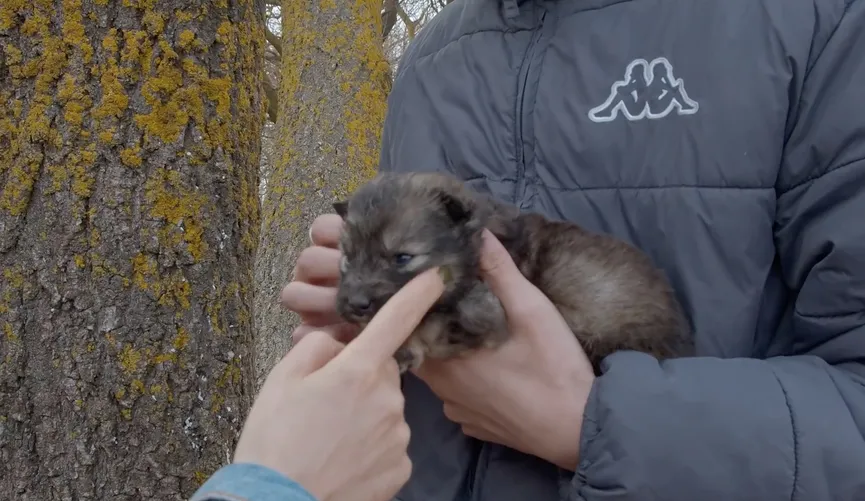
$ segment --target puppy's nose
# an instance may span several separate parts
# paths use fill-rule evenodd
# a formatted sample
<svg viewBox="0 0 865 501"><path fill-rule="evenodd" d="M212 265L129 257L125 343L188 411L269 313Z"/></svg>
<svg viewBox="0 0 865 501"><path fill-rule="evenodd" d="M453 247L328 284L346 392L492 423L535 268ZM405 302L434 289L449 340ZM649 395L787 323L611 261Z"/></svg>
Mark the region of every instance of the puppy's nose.
<svg viewBox="0 0 865 501"><path fill-rule="evenodd" d="M372 310L372 303L369 297L364 295L354 295L349 298L348 303L350 308L355 314L360 315L364 315L368 313Z"/></svg>

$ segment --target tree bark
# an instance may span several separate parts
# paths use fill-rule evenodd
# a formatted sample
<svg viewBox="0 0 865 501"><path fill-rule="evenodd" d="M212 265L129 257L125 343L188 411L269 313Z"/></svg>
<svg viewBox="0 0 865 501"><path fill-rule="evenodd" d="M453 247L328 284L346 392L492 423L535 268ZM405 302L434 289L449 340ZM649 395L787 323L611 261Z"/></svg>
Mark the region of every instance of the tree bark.
<svg viewBox="0 0 865 501"><path fill-rule="evenodd" d="M291 346L290 333L298 322L296 316L281 309L278 304L279 291L291 277L297 254L309 244L308 229L313 219L323 213L332 212L332 202L345 196L377 171L380 139L390 82L389 68L381 44L381 0L355 0L350 2L285 0L282 8L283 60L279 100L277 154L276 164L269 178L262 208L262 232L256 266L256 306L258 383Z"/></svg>
<svg viewBox="0 0 865 501"><path fill-rule="evenodd" d="M19 500L187 500L205 478L229 459L252 396L252 269L259 228L258 176L259 134L264 113L260 80L264 40L262 0L1 0L0 9L0 443L0 497Z"/></svg>

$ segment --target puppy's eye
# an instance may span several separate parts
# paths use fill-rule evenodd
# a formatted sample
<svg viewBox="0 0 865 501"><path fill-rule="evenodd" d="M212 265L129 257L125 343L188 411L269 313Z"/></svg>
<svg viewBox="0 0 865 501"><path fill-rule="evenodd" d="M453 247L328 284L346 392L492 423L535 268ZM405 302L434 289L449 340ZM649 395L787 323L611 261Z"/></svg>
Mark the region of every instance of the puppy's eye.
<svg viewBox="0 0 865 501"><path fill-rule="evenodd" d="M398 266L402 266L408 264L414 257L413 255L404 253L399 253L394 256L394 261Z"/></svg>

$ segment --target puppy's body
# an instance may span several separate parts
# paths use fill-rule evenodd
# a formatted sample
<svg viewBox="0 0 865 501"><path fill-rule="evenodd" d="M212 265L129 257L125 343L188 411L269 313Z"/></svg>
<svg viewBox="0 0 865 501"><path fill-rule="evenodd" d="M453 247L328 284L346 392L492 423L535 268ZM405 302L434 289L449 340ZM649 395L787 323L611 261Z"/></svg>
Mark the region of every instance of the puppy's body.
<svg viewBox="0 0 865 501"><path fill-rule="evenodd" d="M691 354L689 326L667 280L644 254L631 245L609 236L591 233L572 223L549 220L538 214L522 214L515 208L469 190L460 181L443 174L421 173L396 174L386 172L357 190L348 201L333 205L346 222L340 245L343 256L336 308L345 319L363 326L404 283L424 270L437 266L445 268L450 276L444 293L396 356L402 371L419 366L425 357L450 358L476 348L497 346L508 337L507 321L501 303L480 279L478 271L482 229L487 228L501 241L524 276L553 302L585 350L597 373L600 361L614 351L628 349L646 352L660 359Z"/></svg>

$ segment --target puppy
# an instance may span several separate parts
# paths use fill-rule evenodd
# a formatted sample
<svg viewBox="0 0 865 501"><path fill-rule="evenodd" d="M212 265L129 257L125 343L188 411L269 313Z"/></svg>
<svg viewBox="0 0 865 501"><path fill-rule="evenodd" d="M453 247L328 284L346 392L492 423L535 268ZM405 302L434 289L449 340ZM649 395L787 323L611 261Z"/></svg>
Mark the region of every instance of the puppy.
<svg viewBox="0 0 865 501"><path fill-rule="evenodd" d="M383 304L412 277L431 267L441 267L447 275L445 291L395 356L401 372L419 367L425 358L450 358L481 347L494 348L506 340L509 334L504 307L479 276L479 259L482 229L487 228L502 242L522 274L553 302L588 355L597 375L602 358L618 350L638 350L661 359L692 354L692 342L688 323L667 279L639 249L610 236L592 233L573 223L549 220L538 214L522 213L516 208L470 190L454 177L438 173L383 173L355 191L348 200L335 203L334 208L345 222L339 245L342 254L336 307L339 314L350 322L364 327Z"/></svg>

